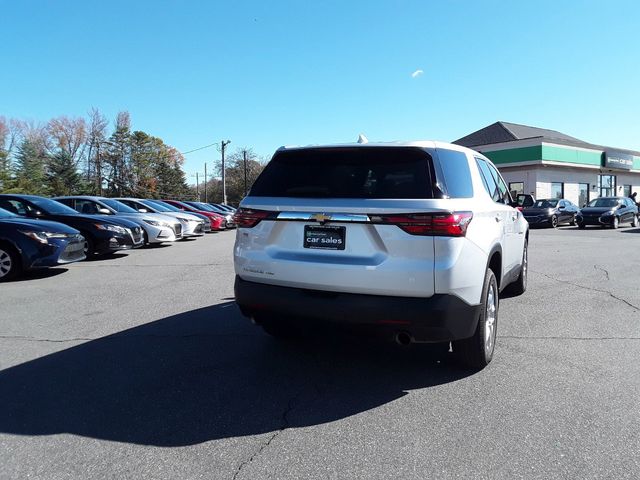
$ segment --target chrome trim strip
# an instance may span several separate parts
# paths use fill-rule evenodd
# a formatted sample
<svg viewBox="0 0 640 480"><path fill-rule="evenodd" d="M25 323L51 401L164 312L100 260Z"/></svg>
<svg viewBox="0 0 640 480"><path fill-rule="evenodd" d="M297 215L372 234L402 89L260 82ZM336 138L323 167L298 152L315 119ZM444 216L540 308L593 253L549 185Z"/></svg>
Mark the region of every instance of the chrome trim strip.
<svg viewBox="0 0 640 480"><path fill-rule="evenodd" d="M311 222L316 221L320 223L330 222L349 223L369 223L370 219L368 215L358 214L336 213L303 212L302 212L279 212L275 220L294 221L306 221Z"/></svg>

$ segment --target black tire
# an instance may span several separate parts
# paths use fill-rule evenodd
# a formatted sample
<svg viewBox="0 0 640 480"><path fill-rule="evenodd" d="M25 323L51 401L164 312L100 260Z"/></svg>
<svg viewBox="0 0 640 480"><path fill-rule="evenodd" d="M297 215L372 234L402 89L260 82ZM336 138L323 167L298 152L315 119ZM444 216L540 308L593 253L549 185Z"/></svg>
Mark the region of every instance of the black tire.
<svg viewBox="0 0 640 480"><path fill-rule="evenodd" d="M21 258L17 251L11 246L6 244L0 243L0 282L8 281L18 276L22 269Z"/></svg>
<svg viewBox="0 0 640 480"><path fill-rule="evenodd" d="M556 215L552 215L552 216L550 219L550 224L552 228L557 228L558 224L558 218Z"/></svg>
<svg viewBox="0 0 640 480"><path fill-rule="evenodd" d="M575 215L571 221L570 225L573 226L579 226L579 225L576 219L576 217Z"/></svg>
<svg viewBox="0 0 640 480"><path fill-rule="evenodd" d="M85 232L81 232L81 233L85 240L84 248L84 252L87 259L90 258L95 255L95 243L90 235Z"/></svg>
<svg viewBox="0 0 640 480"><path fill-rule="evenodd" d="M517 279L506 288L507 293L517 296L522 294L526 291L528 278L527 279L528 271L528 240L525 239L522 261L522 266L520 274Z"/></svg>
<svg viewBox="0 0 640 480"><path fill-rule="evenodd" d="M495 276L491 269L487 269L485 276L482 294L481 312L476 330L473 336L467 339L455 341L453 343L453 351L463 365L470 368L479 370L487 366L492 360L494 351L498 320L499 302L498 288Z"/></svg>
<svg viewBox="0 0 640 480"><path fill-rule="evenodd" d="M587 227L586 226L584 223L578 223L578 227L579 229L583 229Z"/></svg>
<svg viewBox="0 0 640 480"><path fill-rule="evenodd" d="M617 229L619 226L619 218L616 216L614 216L611 226L612 229Z"/></svg>
<svg viewBox="0 0 640 480"><path fill-rule="evenodd" d="M631 224L632 227L638 227L638 219L637 215L634 214Z"/></svg>

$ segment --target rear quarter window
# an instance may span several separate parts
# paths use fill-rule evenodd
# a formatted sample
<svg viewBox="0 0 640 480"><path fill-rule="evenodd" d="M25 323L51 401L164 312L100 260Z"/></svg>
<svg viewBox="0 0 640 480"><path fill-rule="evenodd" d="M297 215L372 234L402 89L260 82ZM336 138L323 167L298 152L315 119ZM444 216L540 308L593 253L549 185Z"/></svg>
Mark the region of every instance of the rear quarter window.
<svg viewBox="0 0 640 480"><path fill-rule="evenodd" d="M473 198L473 188L468 159L465 153L453 150L441 149L437 149L438 164L437 168L438 172L438 181L446 195L451 198Z"/></svg>
<svg viewBox="0 0 640 480"><path fill-rule="evenodd" d="M418 199L433 198L433 192L431 174L431 156L424 149L413 147L349 147L345 148L322 148L278 151L254 184L250 192L250 196L267 197L349 198L385 198Z"/></svg>

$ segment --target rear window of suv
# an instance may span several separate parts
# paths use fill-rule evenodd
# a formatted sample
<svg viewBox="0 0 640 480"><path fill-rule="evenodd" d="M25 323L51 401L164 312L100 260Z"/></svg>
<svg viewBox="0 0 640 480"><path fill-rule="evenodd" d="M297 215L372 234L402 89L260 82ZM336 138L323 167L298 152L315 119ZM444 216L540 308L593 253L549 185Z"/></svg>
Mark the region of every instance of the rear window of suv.
<svg viewBox="0 0 640 480"><path fill-rule="evenodd" d="M432 157L424 150L419 148L383 147L354 147L350 148L329 148L286 150L277 152L252 187L250 195L264 197L356 198L416 198L421 199L433 197L430 162Z"/></svg>

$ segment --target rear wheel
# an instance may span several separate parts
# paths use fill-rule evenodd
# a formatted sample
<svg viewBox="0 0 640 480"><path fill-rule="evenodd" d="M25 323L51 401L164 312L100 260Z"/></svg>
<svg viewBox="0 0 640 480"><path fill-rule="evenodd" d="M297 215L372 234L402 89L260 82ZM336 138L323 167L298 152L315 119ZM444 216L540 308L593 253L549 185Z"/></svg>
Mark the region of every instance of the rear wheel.
<svg viewBox="0 0 640 480"><path fill-rule="evenodd" d="M517 280L509 285L507 288L508 293L515 295L519 295L523 294L526 290L527 286L528 262L528 242L525 238L521 267L521 271L519 276Z"/></svg>
<svg viewBox="0 0 640 480"><path fill-rule="evenodd" d="M470 338L453 342L453 350L463 364L468 367L475 369L482 369L492 361L494 351L497 329L499 302L497 281L494 274L491 269L487 269L485 276L482 298L481 311L477 327L474 335Z"/></svg>
<svg viewBox="0 0 640 480"><path fill-rule="evenodd" d="M0 244L0 282L9 280L17 276L21 269L20 257L12 247Z"/></svg>

